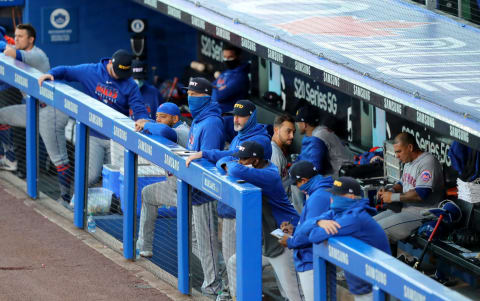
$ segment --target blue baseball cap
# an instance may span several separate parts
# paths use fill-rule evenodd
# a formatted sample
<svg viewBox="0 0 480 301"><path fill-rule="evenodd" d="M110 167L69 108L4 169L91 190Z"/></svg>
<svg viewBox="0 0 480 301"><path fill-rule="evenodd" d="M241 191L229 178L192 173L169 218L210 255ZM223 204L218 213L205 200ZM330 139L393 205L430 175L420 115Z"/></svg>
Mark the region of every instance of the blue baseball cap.
<svg viewBox="0 0 480 301"><path fill-rule="evenodd" d="M180 110L177 105L171 102L167 102L162 104L157 108L157 113L163 113L174 116L179 116L179 118L181 114Z"/></svg>

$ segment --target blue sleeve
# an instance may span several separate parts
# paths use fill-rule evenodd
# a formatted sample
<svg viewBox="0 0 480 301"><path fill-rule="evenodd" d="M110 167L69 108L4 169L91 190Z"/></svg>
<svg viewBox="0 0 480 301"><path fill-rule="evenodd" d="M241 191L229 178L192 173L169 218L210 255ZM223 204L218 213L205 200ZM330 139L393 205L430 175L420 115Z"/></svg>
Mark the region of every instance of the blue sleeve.
<svg viewBox="0 0 480 301"><path fill-rule="evenodd" d="M260 187L264 187L270 183L271 183L274 176L278 176L279 173L273 174L267 170L263 169L258 169L244 166L235 161L226 162L229 175L246 181L256 186Z"/></svg>
<svg viewBox="0 0 480 301"><path fill-rule="evenodd" d="M54 80L63 80L71 82L72 81L80 81L81 78L84 77L86 72L88 72L91 67L96 66L93 64L81 64L83 65L69 66L59 66L52 68L48 73L54 76Z"/></svg>
<svg viewBox="0 0 480 301"><path fill-rule="evenodd" d="M310 233L309 237L309 241L313 243L318 243L324 241L330 237L337 236L348 236L354 233L359 230L361 226L360 224L360 220L354 216L349 214L345 214L339 218L334 220L340 225L340 227L337 234L327 234L323 228L316 226ZM317 221L326 218L316 218Z"/></svg>
<svg viewBox="0 0 480 301"><path fill-rule="evenodd" d="M220 159L216 162L216 167L220 170L224 172L224 168L223 170L222 166L227 164L228 162L233 161L237 161L238 159L234 157L230 156L227 156Z"/></svg>
<svg viewBox="0 0 480 301"><path fill-rule="evenodd" d="M217 102L222 103L226 102L230 102L232 98L237 97L237 95L241 95L245 94L245 89L248 89L248 81L245 80L245 75L241 73L237 75L239 76L230 77L225 84L221 86L217 86ZM215 82L215 86L218 82L218 78Z"/></svg>
<svg viewBox="0 0 480 301"><path fill-rule="evenodd" d="M132 109L134 118L135 120L142 119L148 119L149 115L147 111L144 103L139 89L137 85L133 84L136 86L132 86L132 90L131 90L129 95L128 96L128 104L130 109Z"/></svg>
<svg viewBox="0 0 480 301"><path fill-rule="evenodd" d="M200 151L204 152L202 151L213 149L222 149L224 145L224 139L223 124L211 123L203 129L200 138L201 140Z"/></svg>
<svg viewBox="0 0 480 301"><path fill-rule="evenodd" d="M420 188L418 187L414 189L420 197L421 199L425 201L429 196L431 194L432 190L431 188Z"/></svg>
<svg viewBox="0 0 480 301"><path fill-rule="evenodd" d="M202 157L212 162L216 162L222 158L224 157L233 155L236 151L237 150L226 150L213 149L209 150L206 150L202 152Z"/></svg>
<svg viewBox="0 0 480 301"><path fill-rule="evenodd" d="M16 59L20 61L23 61L23 56L20 50L17 49L16 52Z"/></svg>
<svg viewBox="0 0 480 301"><path fill-rule="evenodd" d="M294 235L287 240L287 246L289 249L306 247L311 245L311 242L309 240L309 235L312 230L316 225L316 220L312 219L304 221L300 226L298 226L295 230Z"/></svg>
<svg viewBox="0 0 480 301"><path fill-rule="evenodd" d="M146 123L142 132L146 134L149 134L157 136L161 136L166 138L176 143L177 141L177 134L173 129L168 126L164 124L151 122L147 122L149 123Z"/></svg>
<svg viewBox="0 0 480 301"><path fill-rule="evenodd" d="M317 138L317 139L313 140L315 141L314 145L315 155L313 158L314 162L312 162L317 168L320 173L322 174L326 171L327 167L328 166L325 166L326 159L328 155L328 149L325 144L322 140Z"/></svg>
<svg viewBox="0 0 480 301"><path fill-rule="evenodd" d="M4 51L6 48L7 43L3 40L1 41L0 42L0 52L4 52Z"/></svg>

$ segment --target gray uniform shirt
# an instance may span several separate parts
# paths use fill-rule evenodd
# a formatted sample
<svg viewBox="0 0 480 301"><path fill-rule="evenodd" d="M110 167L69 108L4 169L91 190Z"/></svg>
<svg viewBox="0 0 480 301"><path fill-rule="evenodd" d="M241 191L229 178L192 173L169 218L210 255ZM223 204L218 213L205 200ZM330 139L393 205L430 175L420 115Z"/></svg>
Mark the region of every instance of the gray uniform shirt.
<svg viewBox="0 0 480 301"><path fill-rule="evenodd" d="M287 167L288 161L280 147L273 141L271 141L272 148L272 152L271 161L278 169L281 177L282 179L282 184L289 199L291 195L291 191L290 187L291 186L286 183L288 179L288 172Z"/></svg>
<svg viewBox="0 0 480 301"><path fill-rule="evenodd" d="M404 203L404 208L408 208L408 210L414 210L417 208L429 208L437 204L444 199L444 183L442 167L437 159L430 153L424 152L413 161L405 164L403 169L402 178L402 183L403 193L416 188L430 188L432 191L426 201L418 203Z"/></svg>
<svg viewBox="0 0 480 301"><path fill-rule="evenodd" d="M174 128L173 128L177 134L177 144L179 144L181 146L186 148L188 140L188 136L190 128L185 122L182 122L180 125Z"/></svg>
<svg viewBox="0 0 480 301"><path fill-rule="evenodd" d="M318 126L313 130L312 135L322 140L325 144L328 150L328 160L332 167L333 176L338 177L339 170L344 163L353 163L353 155L349 149L345 146L337 135L324 126Z"/></svg>
<svg viewBox="0 0 480 301"><path fill-rule="evenodd" d="M39 48L35 46L30 50L26 51L24 50L20 50L21 56L22 56L21 60L26 64L31 66L39 70L44 73L49 72L50 68L49 60L45 53Z"/></svg>

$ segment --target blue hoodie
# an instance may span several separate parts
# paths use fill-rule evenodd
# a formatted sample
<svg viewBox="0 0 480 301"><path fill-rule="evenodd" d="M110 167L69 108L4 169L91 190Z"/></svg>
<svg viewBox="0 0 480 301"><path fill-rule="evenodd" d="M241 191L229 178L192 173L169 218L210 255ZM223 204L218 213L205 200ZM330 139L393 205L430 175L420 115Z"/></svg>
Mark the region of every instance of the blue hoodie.
<svg viewBox="0 0 480 301"><path fill-rule="evenodd" d="M148 135L152 135L152 138L155 139L155 136L159 136L164 137L168 139L173 142L177 143L177 135L176 131L172 129L172 128L165 124L153 122L150 122L146 123L142 132L143 133Z"/></svg>
<svg viewBox="0 0 480 301"><path fill-rule="evenodd" d="M151 85L146 82L144 82L144 83L140 88L140 92L146 109L150 119L155 120L156 118L156 111L159 105L163 103L165 101L164 100L160 93L158 89ZM135 117L132 110L131 111L134 121Z"/></svg>
<svg viewBox="0 0 480 301"><path fill-rule="evenodd" d="M234 105L238 100L247 98L248 94L249 86L249 81L248 74L249 64L246 63L241 65L234 69L224 71L220 75L212 84L216 87L212 91L212 100L218 102L220 106L222 113L232 111Z"/></svg>
<svg viewBox="0 0 480 301"><path fill-rule="evenodd" d="M363 199L353 203L350 207L344 210L334 210L332 209L317 217L307 220L302 227L302 235L308 235L310 242L315 243L319 243L333 236L351 236L360 240L369 245L387 253L391 254L389 243L386 235L384 231L376 221L371 217L378 212L368 205L369 199ZM366 294L371 292L372 288L370 284L351 274L345 271L345 275L348 286L351 293L358 295ZM342 227L338 229L338 234L331 235L327 234L324 229L317 226L316 222L322 220L334 220Z"/></svg>
<svg viewBox="0 0 480 301"><path fill-rule="evenodd" d="M297 224L299 219L299 215L290 202L283 188L282 182L277 167L269 161L265 167L260 169L248 167L238 163L239 162L235 160L224 163L227 165L228 175L237 178L244 180L262 189L262 195L266 197L271 208L272 214L277 224L278 228L283 221L288 221L293 224ZM233 208L233 215L226 216L228 218L235 218L235 212ZM222 170L217 163L217 166ZM217 204L222 204L222 201Z"/></svg>
<svg viewBox="0 0 480 301"><path fill-rule="evenodd" d="M73 66L58 66L51 69L48 73L54 76L54 80L76 81L82 84L83 92L92 97L104 103L110 107L123 114L129 117L129 109L131 108L136 119L148 119L149 117L137 84L130 78L123 80L116 80L110 76L106 68L110 58L104 58L99 63L93 64L84 64ZM106 137L95 131L90 131L91 135L106 139Z"/></svg>
<svg viewBox="0 0 480 301"><path fill-rule="evenodd" d="M319 172L321 174L327 174L331 169L327 159L328 159L328 149L325 144L322 140L316 137L312 136L307 136L305 135L302 140L302 144L301 151L299 155L298 160L304 160L312 162Z"/></svg>
<svg viewBox="0 0 480 301"><path fill-rule="evenodd" d="M306 201L298 224L293 236L287 240L287 245L289 249L293 249L293 255L295 267L297 272L303 272L313 269L313 254L312 243L308 240L308 235L303 235L303 231L296 231L296 229L300 229L303 223L307 220L323 214L330 209L330 201L331 193L325 190L332 187L333 183L333 179L330 177L325 177L318 175L309 180L308 184L309 184L305 191L309 196ZM304 188L305 185L300 188Z"/></svg>

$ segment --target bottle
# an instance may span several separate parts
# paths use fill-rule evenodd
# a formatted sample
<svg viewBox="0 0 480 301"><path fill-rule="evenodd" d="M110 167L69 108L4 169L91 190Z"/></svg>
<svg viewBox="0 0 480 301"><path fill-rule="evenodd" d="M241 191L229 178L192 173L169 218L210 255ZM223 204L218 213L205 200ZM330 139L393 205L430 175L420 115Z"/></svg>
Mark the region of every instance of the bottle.
<svg viewBox="0 0 480 301"><path fill-rule="evenodd" d="M140 258L140 249L138 248L136 248L135 256L136 260L139 260Z"/></svg>
<svg viewBox="0 0 480 301"><path fill-rule="evenodd" d="M92 214L91 212L87 219L87 229L89 233L95 233L96 231L96 224Z"/></svg>

